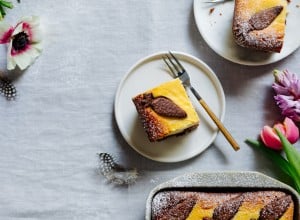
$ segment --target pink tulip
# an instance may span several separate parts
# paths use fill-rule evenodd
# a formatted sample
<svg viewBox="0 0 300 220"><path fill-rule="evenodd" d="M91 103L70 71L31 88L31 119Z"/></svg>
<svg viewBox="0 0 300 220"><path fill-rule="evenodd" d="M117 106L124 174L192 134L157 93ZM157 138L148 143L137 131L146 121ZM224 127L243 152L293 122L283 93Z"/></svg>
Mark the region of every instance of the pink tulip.
<svg viewBox="0 0 300 220"><path fill-rule="evenodd" d="M275 128L279 130L289 141L290 143L294 144L299 138L299 130L297 126L295 124L290 118L286 117L283 123L279 123L275 124L272 129L270 126L264 126L260 134L262 140L266 146L272 149L276 150L280 150L282 149L282 145L280 140L275 130Z"/></svg>

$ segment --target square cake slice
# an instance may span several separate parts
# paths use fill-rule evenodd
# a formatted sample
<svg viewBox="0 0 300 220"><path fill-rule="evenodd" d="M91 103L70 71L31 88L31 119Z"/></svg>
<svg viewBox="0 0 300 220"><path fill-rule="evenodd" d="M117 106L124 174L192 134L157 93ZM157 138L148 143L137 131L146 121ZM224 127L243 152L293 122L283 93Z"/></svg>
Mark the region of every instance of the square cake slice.
<svg viewBox="0 0 300 220"><path fill-rule="evenodd" d="M287 0L235 0L234 12L232 30L234 39L237 44L243 47L250 48L257 50L269 52L280 52L282 48L284 40L286 23L287 9Z"/></svg>
<svg viewBox="0 0 300 220"><path fill-rule="evenodd" d="M153 142L158 141L173 135L183 134L196 128L199 124L199 118L179 78L172 80L164 83L132 98L133 103L134 103L140 119L150 141Z"/></svg>

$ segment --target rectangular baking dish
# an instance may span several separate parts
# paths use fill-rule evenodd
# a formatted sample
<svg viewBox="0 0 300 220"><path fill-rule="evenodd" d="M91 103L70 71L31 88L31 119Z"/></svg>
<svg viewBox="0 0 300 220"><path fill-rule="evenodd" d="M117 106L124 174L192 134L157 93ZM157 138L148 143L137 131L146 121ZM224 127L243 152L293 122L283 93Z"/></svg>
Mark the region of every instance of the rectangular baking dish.
<svg viewBox="0 0 300 220"><path fill-rule="evenodd" d="M151 220L151 208L152 201L154 197L158 192L168 190L182 190L187 191L210 192L237 192L241 191L245 192L265 190L271 190L282 191L287 193L291 195L295 205L294 216L294 220L300 220L300 212L299 208L300 200L298 193L291 187L279 181L258 172L244 171L232 172L234 171L229 171L225 172L213 172L191 173L180 176L168 181L161 184L152 189L148 196L146 204L145 220Z"/></svg>

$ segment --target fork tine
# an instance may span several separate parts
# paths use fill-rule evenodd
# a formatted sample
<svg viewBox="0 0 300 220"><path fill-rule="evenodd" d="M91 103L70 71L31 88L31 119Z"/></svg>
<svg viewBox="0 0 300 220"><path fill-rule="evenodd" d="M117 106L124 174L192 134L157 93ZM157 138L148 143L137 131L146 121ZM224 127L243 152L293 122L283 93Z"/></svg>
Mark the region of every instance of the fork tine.
<svg viewBox="0 0 300 220"><path fill-rule="evenodd" d="M178 65L182 70L182 71L186 71L184 68L175 56L170 50L169 53L176 62Z"/></svg>
<svg viewBox="0 0 300 220"><path fill-rule="evenodd" d="M162 57L164 61L168 67L172 74L175 79L178 75L177 74L177 73L173 68L168 62L166 59L166 57L162 56L164 57Z"/></svg>
<svg viewBox="0 0 300 220"><path fill-rule="evenodd" d="M177 73L177 77L181 72L181 69L178 67L181 67L177 65L173 62L172 57L170 57L167 53L166 56L168 60L172 65L174 69L176 69Z"/></svg>

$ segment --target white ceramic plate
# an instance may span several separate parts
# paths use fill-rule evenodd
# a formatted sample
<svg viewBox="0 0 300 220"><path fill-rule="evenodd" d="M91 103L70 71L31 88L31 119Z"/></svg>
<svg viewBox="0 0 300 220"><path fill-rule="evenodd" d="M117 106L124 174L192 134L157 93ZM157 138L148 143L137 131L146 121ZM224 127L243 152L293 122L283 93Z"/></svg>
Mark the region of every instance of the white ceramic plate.
<svg viewBox="0 0 300 220"><path fill-rule="evenodd" d="M198 128L191 132L182 136L169 138L159 142L151 143L148 139L139 119L138 115L132 100L133 97L150 89L157 86L162 83L171 80L172 78L165 64L162 59L162 55L168 52L160 52L149 56L139 61L134 65L130 69L121 82L116 93L114 110L117 124L121 133L128 144L140 154L152 160L163 162L179 162L193 157L197 155L207 148L214 140L217 134L218 130L212 121L194 97L189 93L193 103L200 117L200 124ZM174 52L182 62L186 69L189 73L193 84L217 116L223 121L225 110L225 98L223 89L218 79L212 70L204 63L198 59L190 55L184 53Z"/></svg>
<svg viewBox="0 0 300 220"><path fill-rule="evenodd" d="M194 14L197 26L203 38L210 47L218 54L226 59L239 64L256 66L273 63L286 57L296 50L300 45L300 31L296 31L299 29L300 13L300 0L292 0L288 5L288 11L286 31L283 47L281 53L269 53L253 51L239 46L234 42L232 34L232 22L234 7L234 1L228 1L224 3L213 4L209 3L204 3L204 0L194 0ZM214 8L214 12L210 13L210 9Z"/></svg>

